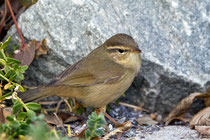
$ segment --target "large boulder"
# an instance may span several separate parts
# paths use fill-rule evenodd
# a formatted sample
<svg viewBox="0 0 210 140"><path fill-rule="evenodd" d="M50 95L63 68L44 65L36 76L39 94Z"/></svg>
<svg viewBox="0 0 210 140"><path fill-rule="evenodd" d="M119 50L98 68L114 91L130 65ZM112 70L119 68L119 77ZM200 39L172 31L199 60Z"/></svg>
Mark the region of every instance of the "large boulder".
<svg viewBox="0 0 210 140"><path fill-rule="evenodd" d="M34 85L48 83L52 78L63 70L69 65L72 64L88 54L92 50L102 43L111 36L118 33L126 33L133 36L142 51L143 62L141 71L130 88L127 93L127 100L138 105L143 103L145 107L153 111L165 113L169 111L184 97L195 91L205 91L210 84L210 5L209 0L195 0L191 1L173 0L143 0L139 1L125 0L116 0L112 1L104 0L39 0L36 4L32 6L23 13L18 20L19 26L26 40L41 40L46 37L50 50L49 54L34 60L27 73L27 78L24 83ZM14 42L20 39L14 26L13 26L8 34L11 35Z"/></svg>

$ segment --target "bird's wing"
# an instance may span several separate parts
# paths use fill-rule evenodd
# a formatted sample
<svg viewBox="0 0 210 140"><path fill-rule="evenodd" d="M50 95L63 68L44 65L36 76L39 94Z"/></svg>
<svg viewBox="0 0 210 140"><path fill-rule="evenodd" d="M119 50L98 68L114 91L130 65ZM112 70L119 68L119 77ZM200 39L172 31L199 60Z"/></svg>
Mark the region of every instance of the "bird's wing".
<svg viewBox="0 0 210 140"><path fill-rule="evenodd" d="M49 84L49 86L90 86L98 84L103 84L101 83L108 84L113 83L118 81L122 79L124 73L121 67L116 64L114 69L110 66L114 66L109 64L113 62L107 62L95 64L97 62L92 61L82 62L84 61L79 61L76 63L68 68L59 75L52 81Z"/></svg>
<svg viewBox="0 0 210 140"><path fill-rule="evenodd" d="M69 75L72 73L74 73L74 72L77 68L77 67L79 64L81 60L75 63L69 67L67 68L53 79L49 82L47 86L55 85L57 83L63 79L64 79Z"/></svg>

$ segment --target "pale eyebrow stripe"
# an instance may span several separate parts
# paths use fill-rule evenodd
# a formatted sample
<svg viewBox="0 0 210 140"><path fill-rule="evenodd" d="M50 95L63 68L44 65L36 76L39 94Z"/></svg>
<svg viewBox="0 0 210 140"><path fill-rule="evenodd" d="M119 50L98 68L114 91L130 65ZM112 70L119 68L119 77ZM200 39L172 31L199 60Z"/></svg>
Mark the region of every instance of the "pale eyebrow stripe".
<svg viewBox="0 0 210 140"><path fill-rule="evenodd" d="M128 47L124 46L111 46L107 47L108 50L115 49L130 50L132 50Z"/></svg>

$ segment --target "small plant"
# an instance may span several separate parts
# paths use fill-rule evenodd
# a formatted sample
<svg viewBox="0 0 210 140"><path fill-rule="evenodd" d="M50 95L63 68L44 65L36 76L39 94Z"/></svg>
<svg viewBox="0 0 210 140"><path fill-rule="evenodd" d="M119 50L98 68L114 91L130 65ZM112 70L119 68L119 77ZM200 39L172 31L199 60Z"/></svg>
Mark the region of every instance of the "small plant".
<svg viewBox="0 0 210 140"><path fill-rule="evenodd" d="M67 138L62 138L58 136L57 132L53 129L54 130L50 130L47 124L45 123L43 114L41 114L37 116L35 112L35 111L39 111L42 107L38 104L32 102L24 104L21 99L17 96L17 92L23 92L26 90L21 86L21 82L24 78L24 76L25 70L29 67L27 66L20 66L21 62L15 59L10 57L5 54L5 49L8 45L11 39L10 37L3 43L0 42L0 69L1 67L0 74L0 103L5 100L12 100L13 105L12 106L12 112L8 117L8 114L6 118L7 122L8 123L0 124L0 139L13 139L17 138L22 139L30 139L37 140L41 139L44 140L61 139L65 139ZM0 110L2 111L3 110L2 106L0 106ZM2 119L5 115L1 114L2 116L1 115ZM2 93L4 93L3 97Z"/></svg>
<svg viewBox="0 0 210 140"><path fill-rule="evenodd" d="M1 68L0 72L0 76L1 84L0 82L1 87L5 87L2 89L4 89L3 91L0 89L2 93L9 92L3 96L0 97L0 101L4 100L7 97L12 95L14 89L17 88L18 88L19 91L23 92L25 91L23 87L20 84L20 82L24 79L24 75L23 75L28 68L28 66L20 66L20 64L21 62L15 59L5 55L5 49L8 45L11 40L11 37L7 37L9 38L3 43L0 42L0 68Z"/></svg>
<svg viewBox="0 0 210 140"><path fill-rule="evenodd" d="M87 121L87 125L88 129L86 130L85 135L86 140L90 140L95 137L99 137L104 134L103 128L102 128L105 124L105 122L104 115L102 114L97 115L95 112L92 112L91 116L90 114Z"/></svg>

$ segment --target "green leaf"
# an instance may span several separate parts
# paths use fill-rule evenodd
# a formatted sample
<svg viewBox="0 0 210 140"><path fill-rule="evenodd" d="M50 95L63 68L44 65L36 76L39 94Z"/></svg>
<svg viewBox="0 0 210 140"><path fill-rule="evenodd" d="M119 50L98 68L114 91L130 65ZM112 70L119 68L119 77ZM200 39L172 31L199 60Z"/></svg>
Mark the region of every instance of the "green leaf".
<svg viewBox="0 0 210 140"><path fill-rule="evenodd" d="M90 120L94 120L98 117L97 116L96 112L92 112L90 116L88 117Z"/></svg>
<svg viewBox="0 0 210 140"><path fill-rule="evenodd" d="M99 137L104 133L102 129L99 129L105 125L105 122L103 114L99 114L98 116L95 112L92 112L91 115L89 115L87 122L87 126L88 128L85 133L85 136L87 140L89 140L94 137Z"/></svg>
<svg viewBox="0 0 210 140"><path fill-rule="evenodd" d="M20 112L17 117L17 120L23 120L27 117L27 113L25 112Z"/></svg>
<svg viewBox="0 0 210 140"><path fill-rule="evenodd" d="M15 73L9 77L9 80L12 81L16 78L17 74Z"/></svg>
<svg viewBox="0 0 210 140"><path fill-rule="evenodd" d="M22 63L20 61L10 57L7 57L7 60L8 64L18 64L18 65Z"/></svg>
<svg viewBox="0 0 210 140"><path fill-rule="evenodd" d="M19 84L19 89L18 90L22 92L25 92L25 89L20 85Z"/></svg>
<svg viewBox="0 0 210 140"><path fill-rule="evenodd" d="M16 73L11 69L9 69L4 76L7 78L8 78Z"/></svg>
<svg viewBox="0 0 210 140"><path fill-rule="evenodd" d="M4 75L4 73L1 69L0 71L0 74L3 75ZM3 82L4 78L0 76L0 80L2 80Z"/></svg>
<svg viewBox="0 0 210 140"><path fill-rule="evenodd" d="M89 139L91 139L91 133L89 129L85 131L85 136L86 140Z"/></svg>
<svg viewBox="0 0 210 140"><path fill-rule="evenodd" d="M6 65L6 61L4 59L0 59L0 63L5 66Z"/></svg>
<svg viewBox="0 0 210 140"><path fill-rule="evenodd" d="M44 116L45 118L44 114L40 114L38 117L39 120L44 120Z"/></svg>
<svg viewBox="0 0 210 140"><path fill-rule="evenodd" d="M96 130L95 131L95 135L98 137L104 134L104 131L102 129L98 129Z"/></svg>
<svg viewBox="0 0 210 140"><path fill-rule="evenodd" d="M5 53L4 55L4 50L1 50L0 53L0 58L3 59L4 59Z"/></svg>
<svg viewBox="0 0 210 140"><path fill-rule="evenodd" d="M14 102L13 109L13 114L15 114L19 111L20 111L23 106L19 101L15 100Z"/></svg>
<svg viewBox="0 0 210 140"><path fill-rule="evenodd" d="M22 129L20 130L19 131L19 135L27 135L28 134L28 130L26 129Z"/></svg>
<svg viewBox="0 0 210 140"><path fill-rule="evenodd" d="M11 70L13 69L8 65L5 65L4 69L5 73L6 73Z"/></svg>
<svg viewBox="0 0 210 140"><path fill-rule="evenodd" d="M25 122L28 124L31 124L32 122L32 120L28 118L27 118Z"/></svg>
<svg viewBox="0 0 210 140"><path fill-rule="evenodd" d="M24 80L24 75L18 70L15 71L17 75L15 80L16 82L20 82L20 81Z"/></svg>
<svg viewBox="0 0 210 140"><path fill-rule="evenodd" d="M11 122L15 120L15 116L13 115L11 116L7 116L6 119Z"/></svg>
<svg viewBox="0 0 210 140"><path fill-rule="evenodd" d="M11 126L16 129L20 127L20 123L17 121L13 121L12 123L11 121Z"/></svg>
<svg viewBox="0 0 210 140"><path fill-rule="evenodd" d="M105 125L105 123L104 119L100 119L99 121L98 119L97 126L97 127L101 127Z"/></svg>
<svg viewBox="0 0 210 140"><path fill-rule="evenodd" d="M29 102L31 103L27 103L26 106L31 110L35 111L39 111L41 108L40 104L35 103L33 102Z"/></svg>
<svg viewBox="0 0 210 140"><path fill-rule="evenodd" d="M7 47L11 40L11 39L10 35L5 42L1 45L0 50L2 49L6 49L4 48Z"/></svg>
<svg viewBox="0 0 210 140"><path fill-rule="evenodd" d="M94 128L94 122L92 120L88 120L87 123L88 128L91 130Z"/></svg>
<svg viewBox="0 0 210 140"><path fill-rule="evenodd" d="M25 72L28 68L28 66L24 65L26 66L21 66L20 68L20 72L25 73Z"/></svg>
<svg viewBox="0 0 210 140"><path fill-rule="evenodd" d="M0 58L3 59L4 59L4 53L3 55L4 51L0 51Z"/></svg>
<svg viewBox="0 0 210 140"><path fill-rule="evenodd" d="M20 66L19 65L15 63L15 64L12 65L13 69L16 70L20 68Z"/></svg>
<svg viewBox="0 0 210 140"><path fill-rule="evenodd" d="M26 112L28 113L27 114L28 118L32 120L32 121L36 120L37 116L36 118L36 113L34 111L30 110Z"/></svg>
<svg viewBox="0 0 210 140"><path fill-rule="evenodd" d="M98 118L103 119L104 119L104 116L101 112L98 116Z"/></svg>

